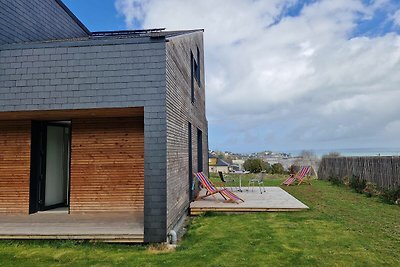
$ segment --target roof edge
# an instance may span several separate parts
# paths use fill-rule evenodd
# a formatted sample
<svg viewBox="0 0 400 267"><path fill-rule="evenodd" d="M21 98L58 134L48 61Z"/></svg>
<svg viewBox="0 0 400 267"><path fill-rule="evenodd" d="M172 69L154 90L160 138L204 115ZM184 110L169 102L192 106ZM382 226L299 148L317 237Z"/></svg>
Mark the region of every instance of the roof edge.
<svg viewBox="0 0 400 267"><path fill-rule="evenodd" d="M63 0L55 0L58 5L75 21L78 25L79 26L89 35L91 35L91 32L73 13L62 1Z"/></svg>
<svg viewBox="0 0 400 267"><path fill-rule="evenodd" d="M204 32L204 29L194 29L190 30L176 30L171 32L175 32L177 34L173 34L167 37L167 39L178 37L184 35L190 34L198 32Z"/></svg>

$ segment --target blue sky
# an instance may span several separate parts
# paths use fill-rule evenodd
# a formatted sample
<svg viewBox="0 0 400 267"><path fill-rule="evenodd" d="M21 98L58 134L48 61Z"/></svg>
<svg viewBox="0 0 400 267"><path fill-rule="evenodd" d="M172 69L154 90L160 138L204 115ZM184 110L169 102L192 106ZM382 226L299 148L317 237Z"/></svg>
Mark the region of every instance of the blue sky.
<svg viewBox="0 0 400 267"><path fill-rule="evenodd" d="M209 141L211 149L245 152L266 150L285 151L308 149L340 150L344 148L400 148L400 105L396 102L400 97L400 0L273 0L265 1L243 0L191 0L63 0L66 4L91 31L115 30L162 27L172 30L181 29L204 28L207 110L209 125Z"/></svg>
<svg viewBox="0 0 400 267"><path fill-rule="evenodd" d="M123 16L118 14L115 8L113 0L83 0L62 0L68 7L84 24L89 30L94 31L121 30L126 29L126 27Z"/></svg>

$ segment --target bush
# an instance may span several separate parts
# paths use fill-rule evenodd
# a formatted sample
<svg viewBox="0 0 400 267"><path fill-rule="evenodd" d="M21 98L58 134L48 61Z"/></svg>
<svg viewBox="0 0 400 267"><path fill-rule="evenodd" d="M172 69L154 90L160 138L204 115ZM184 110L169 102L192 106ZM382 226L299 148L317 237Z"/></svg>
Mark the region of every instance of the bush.
<svg viewBox="0 0 400 267"><path fill-rule="evenodd" d="M366 186L363 191L363 193L367 195L369 197L381 195L381 193L378 189L376 184L374 183L368 182L367 181Z"/></svg>
<svg viewBox="0 0 400 267"><path fill-rule="evenodd" d="M290 174L296 174L299 170L300 172L300 167L294 164L292 164L289 168L289 170L288 168Z"/></svg>
<svg viewBox="0 0 400 267"><path fill-rule="evenodd" d="M361 179L361 177L354 175L353 175L350 180L349 185L352 188L358 193L363 193L364 189L365 189L367 184L365 179Z"/></svg>
<svg viewBox="0 0 400 267"><path fill-rule="evenodd" d="M250 158L252 159L248 159L244 162L243 166L246 171L250 171L252 173L259 173L262 171L267 171L271 168L270 167L269 163L265 162L261 159L257 158Z"/></svg>
<svg viewBox="0 0 400 267"><path fill-rule="evenodd" d="M343 182L339 177L335 176L330 176L328 179L328 181L332 183L334 185L338 185L336 186L343 185Z"/></svg>
<svg viewBox="0 0 400 267"><path fill-rule="evenodd" d="M387 203L394 204L398 204L398 202L400 198L400 186L396 187L398 188L384 190L382 194L381 195L382 200Z"/></svg>
<svg viewBox="0 0 400 267"><path fill-rule="evenodd" d="M265 171L267 173L271 173L272 169L270 164L268 162L264 162L263 160L263 164L262 168L263 166L263 171Z"/></svg>
<svg viewBox="0 0 400 267"><path fill-rule="evenodd" d="M346 176L341 179L343 184L346 186L350 187L350 179L351 181L350 177Z"/></svg>
<svg viewBox="0 0 400 267"><path fill-rule="evenodd" d="M271 169L271 173L274 174L285 174L285 171L283 165L279 163L274 163L276 164L272 164Z"/></svg>

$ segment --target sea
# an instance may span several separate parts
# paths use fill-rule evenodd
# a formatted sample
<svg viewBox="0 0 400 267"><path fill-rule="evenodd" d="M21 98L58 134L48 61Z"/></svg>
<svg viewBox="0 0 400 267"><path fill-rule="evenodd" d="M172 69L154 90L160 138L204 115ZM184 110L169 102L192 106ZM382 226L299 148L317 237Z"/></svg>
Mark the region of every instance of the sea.
<svg viewBox="0 0 400 267"><path fill-rule="evenodd" d="M289 151L285 153L289 153L292 156L297 156L301 154L303 150L312 151L316 156L321 157L328 154L332 152L336 152L340 153L341 156L400 156L400 148L344 148L340 149L309 149Z"/></svg>

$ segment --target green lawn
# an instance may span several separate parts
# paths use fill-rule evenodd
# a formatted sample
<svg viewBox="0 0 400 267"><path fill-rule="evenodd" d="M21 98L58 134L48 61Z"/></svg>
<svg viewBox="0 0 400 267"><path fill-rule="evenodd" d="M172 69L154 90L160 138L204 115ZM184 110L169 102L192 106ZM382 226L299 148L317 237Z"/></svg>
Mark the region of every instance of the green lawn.
<svg viewBox="0 0 400 267"><path fill-rule="evenodd" d="M334 186L322 181L314 181L312 185L285 187L286 190L310 207L309 211L302 212L237 214L209 214L194 218L184 239L176 250L172 252L158 251L145 246L94 244L67 242L0 242L0 266L110 266L114 265L125 266L286 266L290 265L347 266L400 266L400 207L383 203L378 199L354 193L347 188ZM282 179L269 179L266 184L277 185Z"/></svg>

